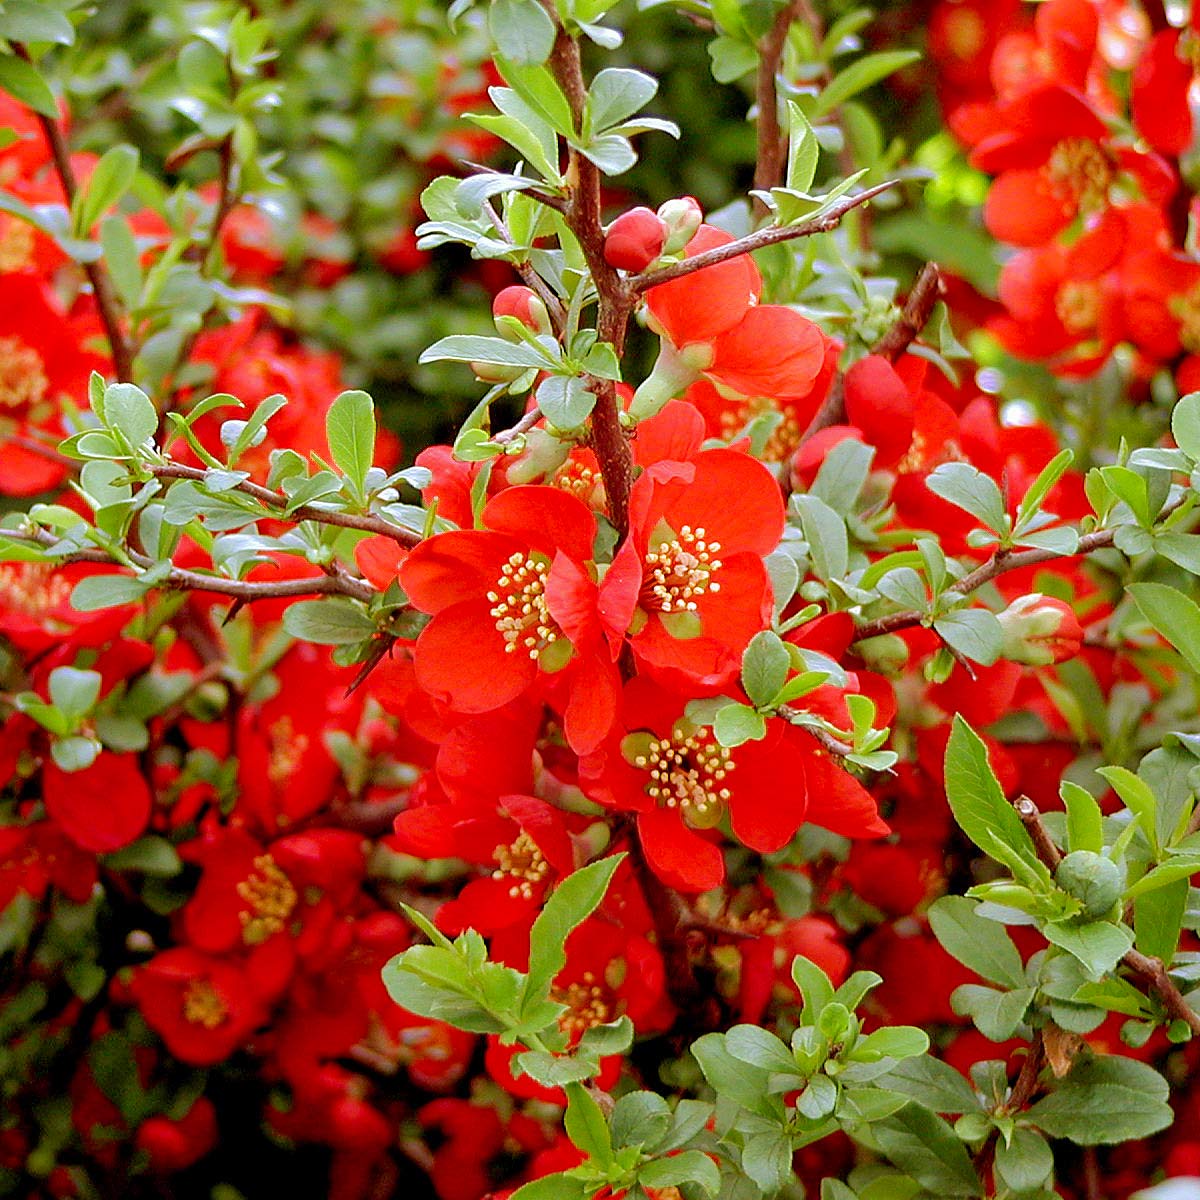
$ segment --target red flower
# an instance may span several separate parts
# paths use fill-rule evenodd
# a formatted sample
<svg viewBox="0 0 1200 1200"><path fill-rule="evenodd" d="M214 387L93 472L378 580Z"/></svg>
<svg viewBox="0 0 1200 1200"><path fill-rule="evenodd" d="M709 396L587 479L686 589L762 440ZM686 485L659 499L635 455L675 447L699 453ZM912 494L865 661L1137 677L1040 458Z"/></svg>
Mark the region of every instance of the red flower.
<svg viewBox="0 0 1200 1200"><path fill-rule="evenodd" d="M207 1066L223 1061L247 1041L263 1015L247 973L233 963L183 946L161 952L137 970L130 990L147 1023L162 1037L172 1055L193 1066Z"/></svg>
<svg viewBox="0 0 1200 1200"><path fill-rule="evenodd" d="M651 288L646 297L653 327L684 353L684 362L719 385L744 397L770 397L781 400L810 397L825 358L826 339L818 327L794 309L779 305L758 305L763 284L756 265L746 254ZM734 241L730 235L710 225L702 225L687 246L686 255L691 257Z"/></svg>
<svg viewBox="0 0 1200 1200"><path fill-rule="evenodd" d="M416 608L434 615L419 637L415 649L417 679L422 688L460 713L486 713L499 708L527 692L543 673L560 670L570 663L570 697L567 702L568 737L576 725L580 730L579 744L595 743L612 719L615 650L606 645L604 616L586 563L591 557L596 528L595 516L572 494L533 485L506 489L487 503L482 515L483 530L456 530L427 539L413 550L400 568L401 585Z"/></svg>
<svg viewBox="0 0 1200 1200"><path fill-rule="evenodd" d="M600 587L602 602L615 623L632 630L632 648L640 666L674 684L718 687L738 671L743 648L770 618L771 594L763 558L775 549L783 533L784 509L778 485L760 461L730 450L701 451L691 462L663 461L648 467L633 487L630 504L630 535Z"/></svg>
<svg viewBox="0 0 1200 1200"><path fill-rule="evenodd" d="M135 755L102 752L91 766L79 771L64 772L50 760L43 769L43 788L47 813L70 839L83 849L99 853L111 852L131 843L144 831L149 821L152 797Z"/></svg>

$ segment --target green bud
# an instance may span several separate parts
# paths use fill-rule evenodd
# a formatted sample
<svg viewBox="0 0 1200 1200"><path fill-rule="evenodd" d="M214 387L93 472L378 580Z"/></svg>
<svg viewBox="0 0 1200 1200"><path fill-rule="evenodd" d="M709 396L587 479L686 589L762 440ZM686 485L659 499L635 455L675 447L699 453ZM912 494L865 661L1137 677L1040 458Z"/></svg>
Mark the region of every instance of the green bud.
<svg viewBox="0 0 1200 1200"><path fill-rule="evenodd" d="M1055 870L1055 880L1059 887L1083 903L1082 917L1093 920L1105 917L1120 898L1125 888L1125 874L1122 868L1104 856L1093 852L1080 850L1068 854Z"/></svg>

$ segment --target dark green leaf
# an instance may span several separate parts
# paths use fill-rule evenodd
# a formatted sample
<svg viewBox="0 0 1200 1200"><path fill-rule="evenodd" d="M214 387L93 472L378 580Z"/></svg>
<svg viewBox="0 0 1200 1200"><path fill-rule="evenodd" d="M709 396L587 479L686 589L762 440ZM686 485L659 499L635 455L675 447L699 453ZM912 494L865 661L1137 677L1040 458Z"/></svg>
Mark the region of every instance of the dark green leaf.
<svg viewBox="0 0 1200 1200"><path fill-rule="evenodd" d="M572 430L578 428L590 415L596 403L596 394L588 389L582 377L554 375L548 378L538 387L536 397L539 408L549 422L560 430Z"/></svg>
<svg viewBox="0 0 1200 1200"><path fill-rule="evenodd" d="M713 728L717 741L724 747L735 747L749 741L762 739L766 734L766 721L763 715L750 706L738 703L724 705L717 713Z"/></svg>
<svg viewBox="0 0 1200 1200"><path fill-rule="evenodd" d="M1003 630L999 621L993 613L983 608L960 609L934 621L933 628L946 643L968 659L986 666L994 664L1000 656L1003 646Z"/></svg>
<svg viewBox="0 0 1200 1200"><path fill-rule="evenodd" d="M1047 1184L1054 1169L1053 1153L1044 1138L1032 1130L1020 1128L1013 1131L1010 1142L1002 1138L997 1142L994 1162L996 1171L1007 1186L1014 1192L1021 1193L1032 1191Z"/></svg>
<svg viewBox="0 0 1200 1200"><path fill-rule="evenodd" d="M973 1090L963 1075L947 1063L925 1055L898 1063L881 1081L888 1089L904 1092L925 1107L939 1113L957 1114L974 1111L979 1107Z"/></svg>
<svg viewBox="0 0 1200 1200"><path fill-rule="evenodd" d="M686 1184L694 1184L709 1196L714 1195L720 1190L721 1180L718 1166L708 1155L699 1150L689 1150L678 1154L651 1161L638 1169L638 1182L644 1187L664 1188Z"/></svg>
<svg viewBox="0 0 1200 1200"><path fill-rule="evenodd" d="M938 1197L972 1197L982 1195L982 1189L966 1149L947 1123L932 1112L913 1104L872 1128L872 1132L881 1150L892 1162Z"/></svg>
<svg viewBox="0 0 1200 1200"><path fill-rule="evenodd" d="M60 114L53 93L37 69L29 63L11 54L0 55L0 88L41 115L57 120Z"/></svg>
<svg viewBox="0 0 1200 1200"><path fill-rule="evenodd" d="M565 1088L568 1103L564 1119L566 1131L574 1145L602 1166L607 1166L612 1160L612 1143L608 1124L596 1101L580 1083L568 1083Z"/></svg>
<svg viewBox="0 0 1200 1200"><path fill-rule="evenodd" d="M1048 923L1041 929L1047 939L1071 954L1096 978L1112 970L1122 957L1133 946L1134 934L1128 927L1104 921L1094 921L1081 924L1059 921Z"/></svg>
<svg viewBox="0 0 1200 1200"><path fill-rule="evenodd" d="M1169 1086L1158 1070L1132 1059L1114 1055L1079 1062L1048 1096L1034 1104L1024 1115L1030 1122L1052 1137L1065 1138L1082 1145L1111 1144L1149 1136L1170 1125L1173 1114L1168 1102Z"/></svg>
<svg viewBox="0 0 1200 1200"><path fill-rule="evenodd" d="M1025 980L1023 964L1018 950L1001 924L978 916L978 903L964 896L949 895L938 899L928 912L930 926L941 945L958 960L982 977L1007 988L1023 987Z"/></svg>
<svg viewBox="0 0 1200 1200"><path fill-rule="evenodd" d="M71 595L71 605L82 613L138 602L142 599L148 589L140 580L129 576L112 574L88 576L80 580L75 586Z"/></svg>
<svg viewBox="0 0 1200 1200"><path fill-rule="evenodd" d="M284 611L283 622L284 629L295 638L321 645L348 645L362 642L377 632L376 625L366 614L362 607L349 600L335 599L320 599L295 602Z"/></svg>
<svg viewBox="0 0 1200 1200"><path fill-rule="evenodd" d="M85 187L77 194L72 213L73 230L77 237L87 237L94 224L114 205L119 202L131 186L136 175L140 159L138 150L131 145L119 144L108 149L97 163Z"/></svg>

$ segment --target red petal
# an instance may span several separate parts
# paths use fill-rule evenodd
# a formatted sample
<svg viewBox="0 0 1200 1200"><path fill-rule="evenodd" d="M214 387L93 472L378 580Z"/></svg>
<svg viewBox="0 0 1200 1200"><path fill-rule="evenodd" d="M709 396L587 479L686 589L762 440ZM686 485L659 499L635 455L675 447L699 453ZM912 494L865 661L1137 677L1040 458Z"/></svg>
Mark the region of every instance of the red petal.
<svg viewBox="0 0 1200 1200"><path fill-rule="evenodd" d="M808 767L810 801L807 820L840 835L853 838L885 837L891 830L879 815L875 800L858 780L835 764L826 753L810 756Z"/></svg>
<svg viewBox="0 0 1200 1200"><path fill-rule="evenodd" d="M1068 225L1075 215L1075 205L1056 190L1043 172L1037 169L1008 170L993 181L984 209L985 225L997 239L1021 246L1036 246L1044 244Z"/></svg>
<svg viewBox="0 0 1200 1200"><path fill-rule="evenodd" d="M415 547L399 569L401 586L416 607L424 612L437 613L453 605L472 600L482 600L487 591L494 587L504 564L513 553L524 553L529 546L504 534L481 531L460 530L438 534Z"/></svg>
<svg viewBox="0 0 1200 1200"><path fill-rule="evenodd" d="M50 760L43 769L43 794L48 814L71 840L84 849L99 853L111 852L131 843L143 832L148 824L152 802L151 792L139 769L135 755L102 752L91 766L81 771L63 772Z"/></svg>
<svg viewBox="0 0 1200 1200"><path fill-rule="evenodd" d="M819 327L795 310L780 305L761 305L749 309L738 324L720 335L713 343L714 359L706 374L747 397L768 397L784 400L808 396L824 364L826 340ZM813 412L795 414L803 427L814 413L821 397L815 396L811 405Z"/></svg>
<svg viewBox="0 0 1200 1200"><path fill-rule="evenodd" d="M482 514L482 521L486 528L518 538L527 545L551 557L559 550L578 561L591 559L596 529L595 516L578 498L563 490L539 485L524 485L503 490L489 501Z"/></svg>
<svg viewBox="0 0 1200 1200"><path fill-rule="evenodd" d="M393 581L397 581L400 566L408 555L409 551L391 538L383 536L373 536L365 539L357 544L354 549L355 562L363 576L378 590L385 591Z"/></svg>
<svg viewBox="0 0 1200 1200"><path fill-rule="evenodd" d="M665 460L684 461L692 459L699 452L705 436L705 420L694 405L682 400L670 400L658 414L641 422L637 427L633 442L634 461L643 466Z"/></svg>
<svg viewBox="0 0 1200 1200"><path fill-rule="evenodd" d="M734 833L745 845L764 853L775 851L788 843L806 819L810 791L807 781L808 757L794 733L775 720L774 727L761 742L746 743L732 752L732 761L737 765L727 777L732 796L730 803L730 820Z"/></svg>
<svg viewBox="0 0 1200 1200"><path fill-rule="evenodd" d="M494 627L487 601L480 599L458 604L437 613L420 635L415 648L416 678L421 687L460 713L489 713L517 698L533 684L538 672L537 662L520 648L510 653L506 649L507 644Z"/></svg>
<svg viewBox="0 0 1200 1200"><path fill-rule="evenodd" d="M654 873L668 886L690 893L706 892L720 886L725 877L725 863L720 849L686 826L677 812L656 808L639 814L637 818L638 832L647 861Z"/></svg>

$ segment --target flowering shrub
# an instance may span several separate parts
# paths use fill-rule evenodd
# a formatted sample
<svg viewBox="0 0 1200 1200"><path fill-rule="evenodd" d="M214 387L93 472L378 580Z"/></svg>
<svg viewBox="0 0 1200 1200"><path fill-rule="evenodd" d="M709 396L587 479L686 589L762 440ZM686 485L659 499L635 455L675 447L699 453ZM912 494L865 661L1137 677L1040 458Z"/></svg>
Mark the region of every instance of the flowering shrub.
<svg viewBox="0 0 1200 1200"><path fill-rule="evenodd" d="M497 1200L1181 1196L1200 1186L1196 1075L1200 746L1197 719L1200 442L1192 93L1197 30L1174 8L1093 0L938 0L875 14L836 3L550 0L342 5L39 4L0 4L0 1040L0 1194L31 1197L304 1195ZM740 197L709 123L754 98L753 189ZM658 81L637 66L705 57L722 91L685 66ZM946 126L897 110L935 92ZM432 443L446 411L468 395L448 444Z"/></svg>

